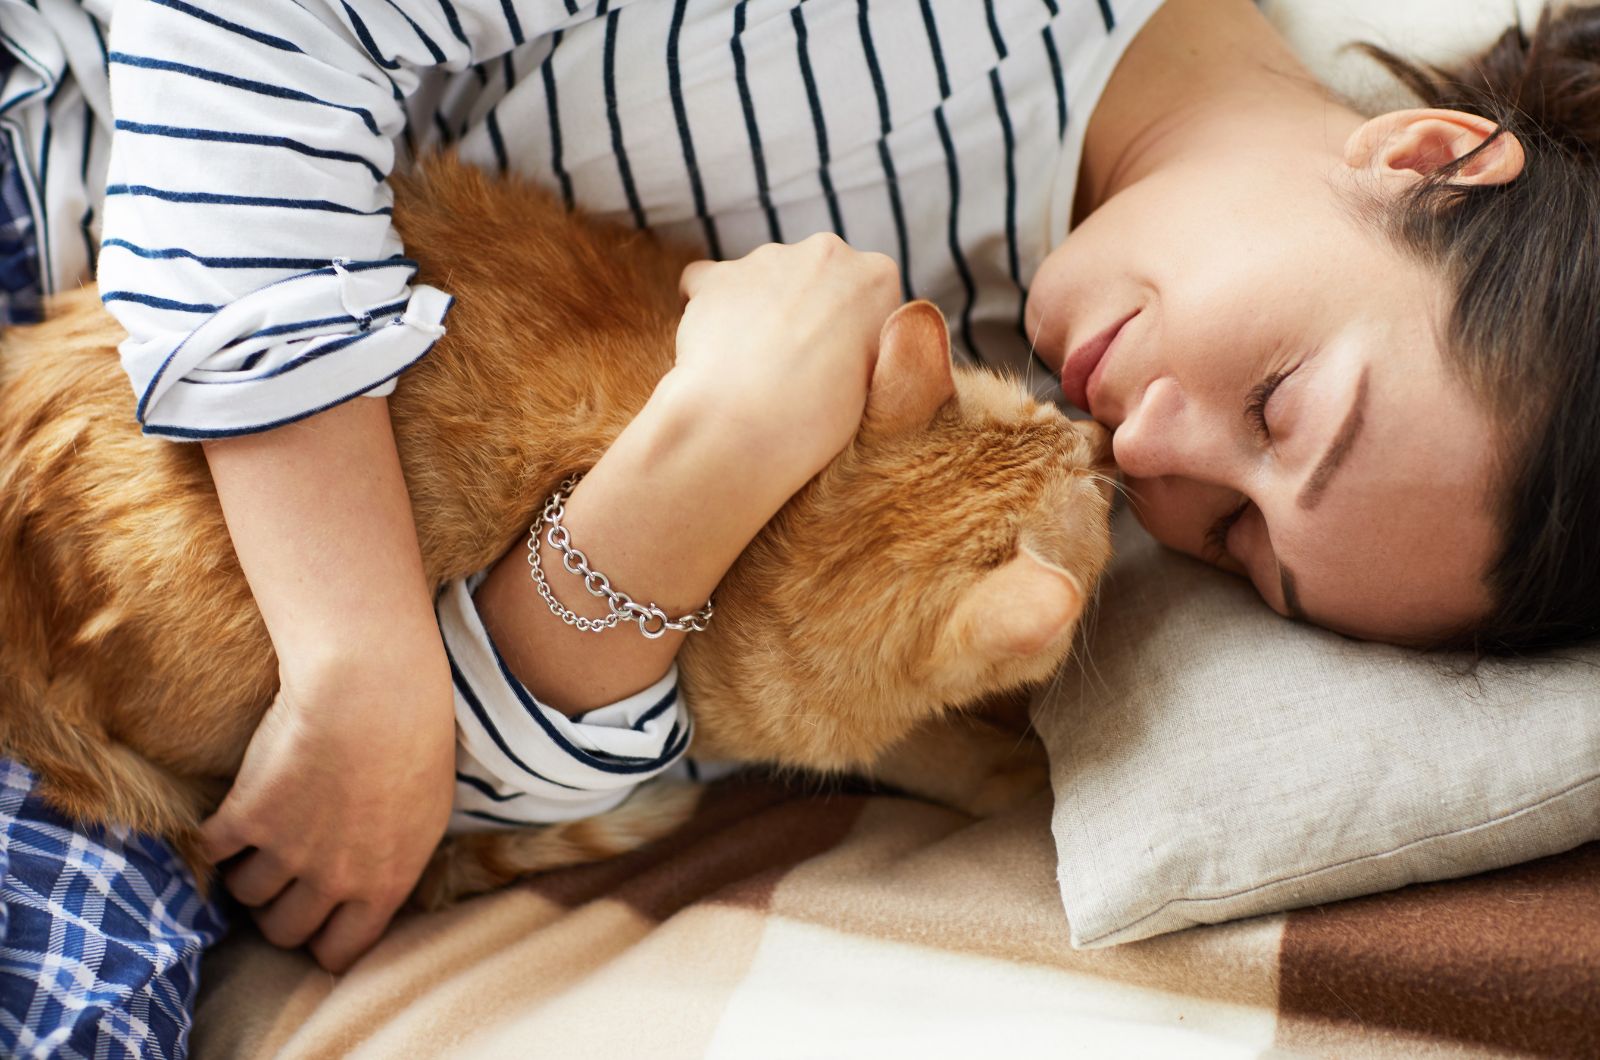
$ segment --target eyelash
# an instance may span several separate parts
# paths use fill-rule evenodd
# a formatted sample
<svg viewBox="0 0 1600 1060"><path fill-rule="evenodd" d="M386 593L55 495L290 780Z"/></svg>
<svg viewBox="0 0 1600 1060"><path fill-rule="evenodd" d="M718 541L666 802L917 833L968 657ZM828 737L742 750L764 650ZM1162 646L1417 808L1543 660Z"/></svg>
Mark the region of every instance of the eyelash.
<svg viewBox="0 0 1600 1060"><path fill-rule="evenodd" d="M1248 394L1245 407L1245 417L1264 443L1271 442L1271 435L1265 414L1267 404L1277 389L1292 373L1293 369L1273 373L1253 388ZM1205 533L1204 544L1212 556L1219 559L1227 553L1227 539L1232 527L1247 513L1253 502L1244 497L1239 504L1215 521Z"/></svg>
<svg viewBox="0 0 1600 1060"><path fill-rule="evenodd" d="M1206 532L1204 539L1204 543L1212 559L1220 559L1227 554L1227 538L1233 526L1245 515L1252 503L1249 499L1245 498L1237 506L1214 522Z"/></svg>
<svg viewBox="0 0 1600 1060"><path fill-rule="evenodd" d="M1265 416L1266 406L1275 391L1292 372L1280 371L1269 376L1250 391L1245 406L1245 417L1255 430L1259 438L1264 442L1271 442L1271 434Z"/></svg>

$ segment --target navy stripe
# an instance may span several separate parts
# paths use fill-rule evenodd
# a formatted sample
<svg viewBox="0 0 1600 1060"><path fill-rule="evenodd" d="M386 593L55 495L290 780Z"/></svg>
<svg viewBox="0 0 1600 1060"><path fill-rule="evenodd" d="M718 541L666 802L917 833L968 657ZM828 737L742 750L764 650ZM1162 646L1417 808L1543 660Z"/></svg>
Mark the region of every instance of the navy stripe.
<svg viewBox="0 0 1600 1060"><path fill-rule="evenodd" d="M186 378L183 383L194 386L221 386L254 384L261 380L275 378L301 366L308 361L314 360L332 350L328 348L320 348L315 355L308 355L291 360L271 371L257 375L248 375L265 356L265 351L258 351L249 355L235 370L227 373L225 378L212 379L206 378ZM374 332L367 329L355 337L364 337ZM345 341L338 349L351 344Z"/></svg>
<svg viewBox="0 0 1600 1060"><path fill-rule="evenodd" d="M453 141L453 135L441 112L435 112L433 119L434 126L439 135L442 144L447 146Z"/></svg>
<svg viewBox="0 0 1600 1060"><path fill-rule="evenodd" d="M994 4L994 0L985 0L986 17L989 31L999 59L1004 60L1008 55L1008 51L999 27Z"/></svg>
<svg viewBox="0 0 1600 1060"><path fill-rule="evenodd" d="M667 745L659 757L630 764L609 761L574 745L552 725L537 702L510 670L494 645L490 643L489 647L506 682L523 706L526 712L556 745L581 763L604 772L626 775L653 772L670 762L688 744L688 731L675 726L668 736Z"/></svg>
<svg viewBox="0 0 1600 1060"><path fill-rule="evenodd" d="M501 0L502 11L513 40L516 45L524 44L524 37L523 30L512 0ZM573 13L570 5L568 13Z"/></svg>
<svg viewBox="0 0 1600 1060"><path fill-rule="evenodd" d="M662 698L647 711L638 718L631 728L640 732L645 725L669 709L678 701L678 687L675 683Z"/></svg>
<svg viewBox="0 0 1600 1060"><path fill-rule="evenodd" d="M495 108L491 107L486 116L486 127L495 155L499 173L504 174L508 171L508 159L505 145L496 115Z"/></svg>
<svg viewBox="0 0 1600 1060"><path fill-rule="evenodd" d="M629 728L633 731L643 731L644 726L668 709L677 701L678 693L678 687L675 682L666 694L635 721ZM569 715L569 720L575 723L581 722L591 714L598 710L605 709L603 706Z"/></svg>
<svg viewBox="0 0 1600 1060"><path fill-rule="evenodd" d="M1011 281L1018 291L1018 302L1016 306L1016 329L1026 344L1027 328L1022 326L1022 314L1027 308L1027 288L1022 285L1022 268L1016 243L1016 134L1011 126L1011 109L1005 103L1005 88L1000 81L1000 70L993 69L989 71L989 89L994 91L995 113L1000 120L1000 135L1005 143L1005 238L1006 266L1011 275Z"/></svg>
<svg viewBox="0 0 1600 1060"><path fill-rule="evenodd" d="M503 54L501 58L502 74L505 81L505 93L509 95L515 89L517 82L517 76L512 54L508 52Z"/></svg>
<svg viewBox="0 0 1600 1060"><path fill-rule="evenodd" d="M141 394L136 407L136 417L141 423L145 422L148 404L152 395L164 377L173 361L188 341L187 335L166 357ZM369 326L373 317L393 311L397 312L405 307L408 299L402 299L389 306L367 311L360 320L365 326ZM222 434L208 433L196 433L196 437L217 437L268 429L268 427L224 431ZM302 412L271 425L278 426L314 414L314 412ZM358 318L346 315L333 319L342 324L354 321ZM259 359L259 354L251 356L245 363L245 368L253 367ZM384 379L369 385L367 389L399 374L398 370ZM275 286L279 283L289 282L303 277L290 277L267 286ZM244 340L233 340L222 348L230 348ZM346 398L341 398L320 407L329 408ZM446 311L454 304L453 297L447 304ZM431 349L433 342L429 342L427 349ZM332 269L324 271L331 273ZM345 397L356 396L352 394Z"/></svg>
<svg viewBox="0 0 1600 1060"><path fill-rule="evenodd" d="M375 41L362 19L346 0L341 0L341 4L360 43L374 63L386 71L399 69L400 63L394 60L386 59L379 50Z"/></svg>
<svg viewBox="0 0 1600 1060"><path fill-rule="evenodd" d="M294 139L285 137L150 124L117 119L114 127L118 130L139 134L200 141L222 142L282 148L308 156L363 165L376 181L381 183L385 176L378 166L358 154L317 148Z"/></svg>
<svg viewBox="0 0 1600 1060"><path fill-rule="evenodd" d="M153 3L190 16L217 27L280 50L296 53L304 53L300 47L289 40L235 23L178 0L152 0Z"/></svg>
<svg viewBox="0 0 1600 1060"><path fill-rule="evenodd" d="M332 259L320 258L203 256L182 248L147 248L120 238L108 238L102 244L107 247L119 247L146 259L169 259L184 258L196 261L209 268L259 268L313 270L331 270ZM398 255L392 258L369 262L351 262L344 266L349 272L364 271L372 268L400 265L417 266L414 261Z"/></svg>
<svg viewBox="0 0 1600 1060"><path fill-rule="evenodd" d="M91 278L96 274L98 266L98 248L93 238L92 229L95 217L95 210L90 205L85 211L80 220L80 231L85 245L88 268L88 274Z"/></svg>
<svg viewBox="0 0 1600 1060"><path fill-rule="evenodd" d="M183 302L137 292L119 290L101 293L101 302L106 303L120 301L137 303L160 309L184 312L214 314L224 307L217 304Z"/></svg>
<svg viewBox="0 0 1600 1060"><path fill-rule="evenodd" d="M982 358L973 341L971 327L971 316L976 293L975 285L967 262L961 249L959 230L960 178L954 146L942 106L935 110L935 122L946 158L950 195L947 240L949 251L963 285L965 300L960 319L964 344L970 353L981 362Z"/></svg>
<svg viewBox="0 0 1600 1060"><path fill-rule="evenodd" d="M758 198L767 220L770 241L783 242L779 218L771 199L764 153L752 95L749 89L745 55L741 39L745 26L745 10L748 0L739 0L734 13L734 31L731 44L738 90L757 183Z"/></svg>
<svg viewBox="0 0 1600 1060"><path fill-rule="evenodd" d="M830 159L826 125L808 52L808 39L806 25L801 9L797 4L790 13L797 40L797 55L813 120L819 160L818 176L829 212L832 230L842 238L846 238L845 229L829 171Z"/></svg>
<svg viewBox="0 0 1600 1060"><path fill-rule="evenodd" d="M941 100L948 99L951 93L949 81L936 24L929 0L919 0L926 32L928 36L941 96Z"/></svg>
<svg viewBox="0 0 1600 1060"><path fill-rule="evenodd" d="M416 35L423 44L436 64L442 64L446 62L446 55L415 21L398 6L394 0L386 0L390 5L409 24Z"/></svg>
<svg viewBox="0 0 1600 1060"><path fill-rule="evenodd" d="M457 783L465 784L484 796L496 802L506 802L525 797L528 793L519 791L508 794L502 794L496 791L493 786L479 778L458 771L454 772Z"/></svg>
<svg viewBox="0 0 1600 1060"><path fill-rule="evenodd" d="M102 59L102 67L106 70L109 66L109 55L106 41L97 20L91 16L85 14L85 18L93 31Z"/></svg>
<svg viewBox="0 0 1600 1060"><path fill-rule="evenodd" d="M41 208L36 216L40 226L38 245L42 266L40 273L40 287L44 294L54 293L55 271L53 260L54 244L49 231L53 221L50 211ZM54 126L47 119L41 136L37 185L38 200L42 205L46 200L51 145ZM57 78L54 88L47 97L45 113L49 114L54 100L63 86L68 83L68 77Z"/></svg>
<svg viewBox="0 0 1600 1060"><path fill-rule="evenodd" d="M624 144L617 102L615 68L615 48L619 11L608 14L603 60L604 94L613 150L619 175L635 226L643 230L647 225L645 214L637 193Z"/></svg>
<svg viewBox="0 0 1600 1060"><path fill-rule="evenodd" d="M550 48L541 65L541 76L546 98L547 121L551 145L551 167L560 186L564 203L569 210L573 208L574 197L571 179L563 164L562 136L557 91L552 65L554 51L560 44L564 33L558 29L551 36Z"/></svg>
<svg viewBox="0 0 1600 1060"><path fill-rule="evenodd" d="M868 0L860 0L858 11L859 31L875 94L879 116L880 136L877 145L880 162L885 175L885 183L896 233L903 298L909 301L914 297L910 271L910 257L908 236L893 158L887 141L892 125L887 92L869 25Z"/></svg>
<svg viewBox="0 0 1600 1060"><path fill-rule="evenodd" d="M360 319L363 330L316 346L304 353L258 376L211 381L215 384L242 384L285 375L306 364L370 338L383 329L370 326L375 313L368 313ZM253 358L247 363L252 366L258 358ZM191 383L201 382L192 379Z"/></svg>
<svg viewBox="0 0 1600 1060"><path fill-rule="evenodd" d="M282 324L266 327L231 341L221 348L226 349L254 339L286 335L298 331L346 325L357 319L347 314L333 316ZM374 319L381 316L403 311L409 303L409 299L402 299L396 302L370 311L369 316Z"/></svg>
<svg viewBox="0 0 1600 1060"><path fill-rule="evenodd" d="M682 91L679 49L682 24L688 0L676 0L667 40L667 68L670 94L686 172L688 177L696 215L700 220L711 258L718 259L723 257L715 221L708 214L705 195L697 163L696 154Z"/></svg>
<svg viewBox="0 0 1600 1060"><path fill-rule="evenodd" d="M106 196L125 194L155 198L172 202L206 204L258 206L309 210L363 216L392 215L392 208L385 207L369 212L325 200L310 200L218 194L209 192L184 192L139 185L116 184L107 187Z"/></svg>
<svg viewBox="0 0 1600 1060"><path fill-rule="evenodd" d="M138 410L142 433L151 436L190 440L203 440L245 436L271 430L315 416L386 383L402 374L430 351L437 340L433 340L421 350L416 357L382 377L319 405L276 420L241 428L192 428L164 425L152 426L145 422L146 400L150 391L146 390L146 398L142 398Z"/></svg>
<svg viewBox="0 0 1600 1060"><path fill-rule="evenodd" d="M1115 28L1116 22L1114 14L1112 10L1111 0L1099 0L1099 6L1105 28L1109 32Z"/></svg>
<svg viewBox="0 0 1600 1060"><path fill-rule="evenodd" d="M1068 118L1068 106L1061 62L1054 39L1052 27L1047 26L1042 34L1050 65L1056 95L1057 111L1058 140L1064 139Z"/></svg>
<svg viewBox="0 0 1600 1060"><path fill-rule="evenodd" d="M447 660L455 687L483 729L503 754L515 765L534 778L567 790L580 791L585 789L555 781L538 772L518 757L500 734L457 665L453 656L446 647Z"/></svg>
<svg viewBox="0 0 1600 1060"><path fill-rule="evenodd" d="M1022 287L1017 234L1017 182L1015 168L1015 139L1004 89L997 69L990 69L989 77L997 115L1001 128L1004 146L1005 196L1005 226L1009 277L1022 293L1024 304L1027 291ZM1018 319L1020 325L1022 309L1020 303Z"/></svg>
<svg viewBox="0 0 1600 1060"><path fill-rule="evenodd" d="M578 10L577 0L564 0L568 15L576 14Z"/></svg>
<svg viewBox="0 0 1600 1060"><path fill-rule="evenodd" d="M482 86L487 86L489 78L483 63L477 63L472 68Z"/></svg>
<svg viewBox="0 0 1600 1060"><path fill-rule="evenodd" d="M361 118L369 131L376 135L381 132L371 112L363 108L328 101L297 90L262 82L241 78L194 66L120 52L111 52L108 62L140 68L177 73L263 95L319 105L355 114Z"/></svg>
<svg viewBox="0 0 1600 1060"><path fill-rule="evenodd" d="M96 126L94 113L89 105L85 100L83 112L84 131L81 144L80 167L80 181L87 185L88 181L94 130Z"/></svg>
<svg viewBox="0 0 1600 1060"><path fill-rule="evenodd" d="M488 822L518 828L527 828L542 824L542 822L515 819L501 816L482 811L472 810L459 810L463 815Z"/></svg>
<svg viewBox="0 0 1600 1060"><path fill-rule="evenodd" d="M379 66L387 70L400 70L400 63L394 59L386 59L378 48L378 44L366 27L366 23L345 0L338 0L350 20L350 29L355 29L355 38L362 43L362 49ZM390 78L390 86L394 82L394 78Z"/></svg>
<svg viewBox="0 0 1600 1060"><path fill-rule="evenodd" d="M1056 0L1043 0L1046 7L1052 17L1059 15L1059 9Z"/></svg>
<svg viewBox="0 0 1600 1060"><path fill-rule="evenodd" d="M471 48L470 42L464 33L456 11L451 0L437 0L452 33L459 42Z"/></svg>

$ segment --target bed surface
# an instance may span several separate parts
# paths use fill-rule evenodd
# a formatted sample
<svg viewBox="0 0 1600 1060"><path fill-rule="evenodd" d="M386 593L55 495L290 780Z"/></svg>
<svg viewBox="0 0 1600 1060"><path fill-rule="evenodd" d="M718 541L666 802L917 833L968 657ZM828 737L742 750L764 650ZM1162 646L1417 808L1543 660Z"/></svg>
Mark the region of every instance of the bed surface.
<svg viewBox="0 0 1600 1060"><path fill-rule="evenodd" d="M300 953L278 952L244 927L208 961L193 1043L195 1057L637 1056L738 1058L1029 1055L1236 1057L1593 1057L1600 1047L1600 844L1497 873L1091 951L1072 950L1062 919L1046 794L986 822L890 794L804 794L761 780L735 779L715 785L692 825L665 845L608 863L558 872L438 914L408 916L350 974L335 980Z"/></svg>

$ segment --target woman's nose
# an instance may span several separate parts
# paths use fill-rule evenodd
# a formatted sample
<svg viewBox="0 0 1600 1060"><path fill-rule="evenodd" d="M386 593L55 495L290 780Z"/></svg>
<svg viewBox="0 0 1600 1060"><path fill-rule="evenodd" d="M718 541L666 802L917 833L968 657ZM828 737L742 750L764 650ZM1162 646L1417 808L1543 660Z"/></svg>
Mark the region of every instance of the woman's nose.
<svg viewBox="0 0 1600 1060"><path fill-rule="evenodd" d="M1191 400L1176 379L1162 376L1146 387L1139 401L1113 433L1114 459L1125 476L1146 479L1180 477L1215 483L1231 483L1237 441L1234 433L1218 416L1208 413L1206 407Z"/></svg>

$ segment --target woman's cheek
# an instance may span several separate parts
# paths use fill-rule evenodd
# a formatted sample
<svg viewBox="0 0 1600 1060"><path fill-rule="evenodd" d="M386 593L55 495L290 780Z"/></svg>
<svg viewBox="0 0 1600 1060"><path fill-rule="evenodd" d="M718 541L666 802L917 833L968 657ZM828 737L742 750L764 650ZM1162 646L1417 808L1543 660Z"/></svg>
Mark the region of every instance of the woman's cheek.
<svg viewBox="0 0 1600 1060"><path fill-rule="evenodd" d="M1205 541L1206 530L1217 517L1229 510L1236 499L1229 501L1229 492L1187 480L1169 478L1125 478L1131 509L1140 523L1157 541L1170 548L1209 561L1215 561L1215 557L1206 554ZM1207 516L1213 508L1217 514Z"/></svg>

